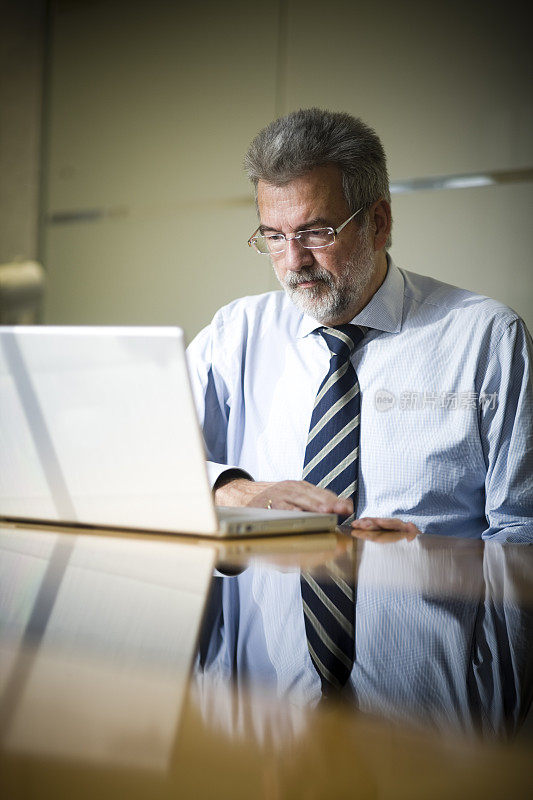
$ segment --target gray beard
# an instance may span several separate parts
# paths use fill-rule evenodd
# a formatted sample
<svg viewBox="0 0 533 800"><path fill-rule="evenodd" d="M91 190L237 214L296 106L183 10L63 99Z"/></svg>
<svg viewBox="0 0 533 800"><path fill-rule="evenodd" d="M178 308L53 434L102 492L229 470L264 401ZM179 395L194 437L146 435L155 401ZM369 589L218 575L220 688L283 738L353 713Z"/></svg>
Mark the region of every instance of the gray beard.
<svg viewBox="0 0 533 800"><path fill-rule="evenodd" d="M366 239L360 249L346 264L342 272L338 277L334 277L320 266L306 267L296 272L287 272L283 280L275 273L281 285L293 303L302 311L315 319L322 324L327 324L344 316L351 309L356 308L374 276L376 268L370 243ZM300 290L299 285L308 281L319 281L315 287Z"/></svg>

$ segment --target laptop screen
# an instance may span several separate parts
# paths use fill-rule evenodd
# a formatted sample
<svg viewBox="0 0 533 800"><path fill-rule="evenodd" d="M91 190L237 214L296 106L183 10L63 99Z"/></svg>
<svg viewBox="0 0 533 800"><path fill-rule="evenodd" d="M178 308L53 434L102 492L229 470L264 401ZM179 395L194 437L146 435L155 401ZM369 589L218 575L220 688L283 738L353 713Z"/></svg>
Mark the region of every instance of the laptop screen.
<svg viewBox="0 0 533 800"><path fill-rule="evenodd" d="M217 522L206 474L204 449L191 394L182 332L179 328L37 327L0 328L0 514L9 517L147 529L209 533L217 530Z"/></svg>

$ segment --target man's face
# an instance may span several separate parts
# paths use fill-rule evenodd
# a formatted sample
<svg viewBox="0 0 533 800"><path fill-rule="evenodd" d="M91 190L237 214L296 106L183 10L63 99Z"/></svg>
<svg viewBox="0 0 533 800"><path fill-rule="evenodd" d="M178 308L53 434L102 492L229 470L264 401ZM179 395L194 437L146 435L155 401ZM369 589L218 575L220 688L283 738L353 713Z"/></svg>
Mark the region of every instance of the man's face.
<svg viewBox="0 0 533 800"><path fill-rule="evenodd" d="M332 246L313 250L303 248L299 241L292 239L287 242L286 250L272 258L274 270L281 285L299 308L323 324L334 325L349 322L368 301L373 293L378 265L373 246L373 238L366 227L361 228L356 217L341 232ZM289 234L307 228L330 226L337 229L351 214L343 194L340 170L336 166L328 165L316 168L283 186L277 186L260 180L258 186L258 203L261 233L278 232Z"/></svg>

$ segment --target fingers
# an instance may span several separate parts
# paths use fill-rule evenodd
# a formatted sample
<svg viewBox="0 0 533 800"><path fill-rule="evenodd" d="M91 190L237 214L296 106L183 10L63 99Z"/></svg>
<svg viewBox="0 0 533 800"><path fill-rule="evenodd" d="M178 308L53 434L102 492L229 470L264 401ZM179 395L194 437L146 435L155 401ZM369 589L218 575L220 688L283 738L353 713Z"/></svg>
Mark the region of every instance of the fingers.
<svg viewBox="0 0 533 800"><path fill-rule="evenodd" d="M412 522L407 523L398 518L365 517L363 517L352 522L352 527L363 529L379 529L386 530L405 531L409 529L409 525L415 527Z"/></svg>
<svg viewBox="0 0 533 800"><path fill-rule="evenodd" d="M246 504L251 506L287 510L298 510L325 513L333 513L347 516L353 512L353 504L351 498L339 498L329 490L317 487L305 481L283 481L276 483L248 483L246 489L248 493Z"/></svg>
<svg viewBox="0 0 533 800"><path fill-rule="evenodd" d="M383 541L385 537L383 532L394 534L386 540L391 541L396 540L399 538L413 539L422 532L411 522L405 522L398 518L364 517L352 522L351 527L355 537L375 541L379 540Z"/></svg>
<svg viewBox="0 0 533 800"><path fill-rule="evenodd" d="M353 503L351 498L340 498L331 491L314 486L307 482L300 482L297 492L299 506L302 510L315 511L323 513L334 513L340 515L350 515L353 511Z"/></svg>
<svg viewBox="0 0 533 800"><path fill-rule="evenodd" d="M272 502L271 508L281 510L293 511L297 511L302 510L299 506L294 503L281 500L277 500L274 502Z"/></svg>
<svg viewBox="0 0 533 800"><path fill-rule="evenodd" d="M301 510L325 513L334 513L344 515L348 515L352 513L353 509L353 504L351 498L339 498L332 491L315 486L305 481L297 482L284 482L279 485L281 491L289 491L291 499Z"/></svg>

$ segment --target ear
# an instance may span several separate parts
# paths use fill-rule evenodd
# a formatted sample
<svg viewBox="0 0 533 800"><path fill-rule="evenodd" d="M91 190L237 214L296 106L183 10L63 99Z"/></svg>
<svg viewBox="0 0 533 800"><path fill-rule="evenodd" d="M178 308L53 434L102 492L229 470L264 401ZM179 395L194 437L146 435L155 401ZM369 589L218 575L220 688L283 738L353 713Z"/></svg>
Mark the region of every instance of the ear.
<svg viewBox="0 0 533 800"><path fill-rule="evenodd" d="M390 205L386 200L382 199L372 205L369 212L371 225L371 232L373 236L374 251L382 250L385 246L390 233L392 224L391 209Z"/></svg>

